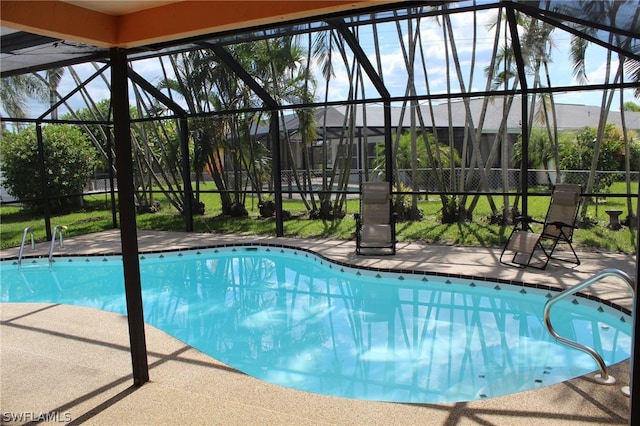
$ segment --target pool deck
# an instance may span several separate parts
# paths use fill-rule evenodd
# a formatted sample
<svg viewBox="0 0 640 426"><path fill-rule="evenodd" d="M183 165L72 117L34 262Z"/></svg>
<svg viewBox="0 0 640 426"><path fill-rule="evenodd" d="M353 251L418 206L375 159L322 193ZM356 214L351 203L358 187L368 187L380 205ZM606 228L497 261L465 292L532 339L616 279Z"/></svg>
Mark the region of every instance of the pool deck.
<svg viewBox="0 0 640 426"><path fill-rule="evenodd" d="M262 382L224 365L151 326L145 327L151 381L139 387L132 384L127 322L124 316L87 308L47 304L0 304L2 325L0 333L0 423L5 424L22 424L48 417L52 421L108 425L217 424L233 425L255 424L424 425L596 425L629 424L629 400L619 389L629 383L629 361L613 366L609 371L618 380L614 386L596 385L590 375L562 383L502 397L454 404L403 404L352 400L302 392ZM355 256L355 241L345 241L229 235L138 231L139 252L179 249L237 243L265 243L305 248L339 262L386 269L420 270L448 274L459 274L546 285L564 288L574 285L606 268L620 269L635 278L636 256L607 253L579 253L582 264L578 266L552 260L545 271L507 267L499 263L500 249L411 243L399 243L396 256ZM119 230L64 239L64 248L56 247L55 254L111 254L120 252ZM588 292L631 310L632 302L626 284L608 277ZM25 256L48 256L49 243L39 243L34 251L25 248ZM0 259L16 258L18 249L0 250ZM11 415L22 417L22 421L10 421Z"/></svg>

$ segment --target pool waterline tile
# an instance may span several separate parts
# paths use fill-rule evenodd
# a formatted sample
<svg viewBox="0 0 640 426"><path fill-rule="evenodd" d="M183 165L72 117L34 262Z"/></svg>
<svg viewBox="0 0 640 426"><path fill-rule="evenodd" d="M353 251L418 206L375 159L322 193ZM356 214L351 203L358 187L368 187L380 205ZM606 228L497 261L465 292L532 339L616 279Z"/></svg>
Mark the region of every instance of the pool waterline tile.
<svg viewBox="0 0 640 426"><path fill-rule="evenodd" d="M470 279L449 274L445 277L441 275L431 275L424 271L412 271L406 270L402 273L393 273L387 268L377 268L357 266L346 266L346 263L335 262L310 250L304 250L294 247L277 246L275 251L273 245L255 244L250 245L242 244L228 245L197 249L190 251L183 250L172 252L166 251L144 254L140 256L145 261L141 265L146 273L149 266L147 262L158 263L161 269L165 264L172 264L176 261L182 259L189 260L193 258L197 260L201 256L208 260L206 255L215 253L224 258L230 255L239 256L246 254L251 260L256 256L280 256L284 254L301 260L310 261L329 270L331 274L347 275L351 274L362 279L374 278L374 281L364 282L364 287L375 288L378 280L388 288L393 288L397 284L399 289L410 278L421 285L415 289L431 291L439 288L435 281L443 281L460 288L452 290L454 294L464 294L464 287L473 288L475 292L480 291L479 295L484 295L502 293L510 291L514 294L522 294L516 291L525 287L502 283L497 283L486 278L480 279ZM79 261L84 259L83 263L106 258L95 256L78 256ZM538 285L535 290L526 294L531 297L542 290ZM377 317L369 317L368 313L365 317L365 322ZM197 342L186 342L198 348ZM150 289L145 286L144 291L149 294ZM244 371L248 367L235 366ZM445 402L439 400L433 401L429 400L423 402ZM399 303L405 303L404 299L398 299ZM55 270L57 265L53 264L51 270ZM426 283L419 278L428 278ZM576 295L573 304L580 297ZM210 354L218 359L220 355ZM416 305L417 306L425 304L427 302ZM284 263L289 266L289 261ZM66 263L61 263L60 268ZM304 252L305 256L299 256ZM495 394L489 395L484 396L495 396Z"/></svg>

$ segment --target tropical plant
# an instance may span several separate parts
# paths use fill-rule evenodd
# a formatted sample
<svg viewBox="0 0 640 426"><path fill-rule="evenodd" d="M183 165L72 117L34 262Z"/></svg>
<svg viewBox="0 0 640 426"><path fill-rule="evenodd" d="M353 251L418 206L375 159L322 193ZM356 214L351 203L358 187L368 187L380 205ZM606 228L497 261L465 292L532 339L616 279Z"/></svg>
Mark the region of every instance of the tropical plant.
<svg viewBox="0 0 640 426"><path fill-rule="evenodd" d="M459 166L461 159L459 154L454 148L453 155L450 156L449 146L442 143L436 144L434 135L428 132L426 139L423 134L419 134L415 139L417 143L414 145L412 141L413 135L409 132L405 132L399 138L396 147L396 165L399 170L408 170L407 175L407 179L402 182L415 191L425 187L425 175L420 169L428 169L434 167L446 168L451 166L450 161L453 161L453 166ZM375 150L376 156L372 163L375 170L381 173L384 169L385 145L383 141L376 144ZM434 153L439 151L439 155L429 155L429 152ZM417 166L415 169L411 166L415 163Z"/></svg>
<svg viewBox="0 0 640 426"><path fill-rule="evenodd" d="M31 74L22 74L22 75L0 78L0 103L6 115L10 118L23 118L27 116L28 110L28 103L30 99L43 100L48 96L47 85L36 76Z"/></svg>
<svg viewBox="0 0 640 426"><path fill-rule="evenodd" d="M58 68L53 68L46 71L46 80L48 88L49 102L50 107L52 107L58 102L59 98L57 90L66 69L57 67ZM55 120L58 119L58 108L53 108L51 112L51 118Z"/></svg>
<svg viewBox="0 0 640 426"><path fill-rule="evenodd" d="M586 170L590 169L593 157L594 145L597 139L597 129L593 127L586 127L575 134L575 138L568 143L563 143L560 148L561 154L560 167L564 170ZM625 156L623 136L621 130L611 123L607 123L600 147L600 153L597 164L597 171L622 171L625 167L624 160ZM598 193L604 192L618 178L613 174L605 174L599 173L594 181L593 192ZM576 177L570 175L565 178L566 183L584 183L581 181L575 182Z"/></svg>
<svg viewBox="0 0 640 426"><path fill-rule="evenodd" d="M395 146L396 153L395 158L395 169L398 176L395 181L396 190L400 192L395 198L394 203L399 220L419 220L422 216L421 211L414 205L413 201L407 203L406 192L412 192L411 199L417 198L417 192L427 189L429 176L434 174L432 170L440 170L450 167L450 161L454 161L454 166L458 166L462 160L456 150L450 156L450 146L442 143L436 144L434 135L427 133L426 139L422 133L416 137L412 132L405 132L399 138ZM378 142L375 147L376 156L372 164L374 170L383 175L385 160L385 142ZM450 205L446 204L442 208Z"/></svg>
<svg viewBox="0 0 640 426"><path fill-rule="evenodd" d="M598 185L596 174L600 162L599 158L607 129L607 121L616 89L603 89L601 103L599 121L592 151L591 164L589 168L589 177L584 189L588 193L595 191ZM613 23L620 19L619 14L626 9L622 6L627 2L613 1L597 1L593 0L584 2L582 6L584 11L594 22L598 21ZM611 83L615 84L623 80L625 65L633 80L638 81L640 77L638 62L634 60L627 61L623 55L619 54L617 70L613 70L613 54L612 50L607 50L606 55L604 79L605 84ZM586 83L586 58L589 42L583 37L576 35L572 39L570 57L574 70L574 74L580 83ZM609 31L607 42L612 44L616 43L632 51L632 37L622 37ZM589 26L577 25L578 30L589 36L593 36L596 32L595 28ZM627 18L636 25L640 17L640 9L633 3L635 11L635 16ZM590 199L581 206L580 218L585 219ZM623 129L624 135L624 143L628 145L629 141L626 135L626 129ZM628 170L626 176L628 189L630 186L630 174ZM624 149L627 155L630 151L627 145ZM632 215L631 203L629 202L629 214Z"/></svg>
<svg viewBox="0 0 640 426"><path fill-rule="evenodd" d="M252 135L266 119L261 112L245 112L260 107L262 103L259 98L228 64L217 56L214 49L203 49L169 56L173 77L166 73L158 87L181 96L189 113L197 116L189 120L190 136L194 146L193 166L198 177L205 171L210 173L220 195L224 214L235 216L248 214L244 204L248 184L261 199L265 180L271 178L271 149ZM263 40L232 45L225 48L238 64L275 100L287 102L299 96L299 87L305 83L299 73L301 59L299 51L289 37ZM216 110L238 110L236 114L215 115ZM274 114L269 119L277 119Z"/></svg>
<svg viewBox="0 0 640 426"><path fill-rule="evenodd" d="M549 139L549 134L546 129L539 127L534 127L529 135L528 156L528 168L539 169L546 169L550 161L555 158L555 150ZM512 154L512 159L514 166L519 166L522 160L522 140L520 136L514 144Z"/></svg>
<svg viewBox="0 0 640 426"><path fill-rule="evenodd" d="M623 102L623 111L636 112L640 112L640 105L637 104L637 103L630 101L626 101L628 102Z"/></svg>
<svg viewBox="0 0 640 426"><path fill-rule="evenodd" d="M493 74L493 90L504 88L503 102L504 106L503 118L505 117L496 138L502 138L502 170L503 182L508 182L509 151L506 121L515 99L514 95L508 92L510 81L513 80L510 89L515 90L521 83L516 64L514 45L517 42L522 53L525 73L534 80L527 86L537 89L551 86L549 67L554 42L552 36L553 26L521 13L515 13L515 23L518 27L517 31L520 35L518 40L513 40L507 36L505 27L504 41L510 43L495 52L492 69L488 68L484 72ZM528 102L527 128L521 129L528 134L528 167L554 168L555 174L559 174L558 163L558 133L555 103L552 93L520 98L522 102ZM503 222L508 222L513 214L518 211L519 196L513 197L512 207L508 207L509 197L505 186L504 207L502 212ZM514 145L512 155L515 166L522 162L522 135L520 135ZM500 14L493 25L497 26L500 22ZM487 164L494 163L491 154ZM495 211L491 217L497 217ZM492 151L497 154L498 150Z"/></svg>

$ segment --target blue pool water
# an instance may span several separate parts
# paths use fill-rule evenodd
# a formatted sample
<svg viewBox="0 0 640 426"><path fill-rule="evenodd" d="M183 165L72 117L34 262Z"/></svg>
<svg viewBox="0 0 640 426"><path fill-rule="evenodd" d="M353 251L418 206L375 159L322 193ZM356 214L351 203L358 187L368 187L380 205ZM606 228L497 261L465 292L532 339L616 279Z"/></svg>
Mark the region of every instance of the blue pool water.
<svg viewBox="0 0 640 426"><path fill-rule="evenodd" d="M549 385L594 371L598 367L588 355L555 342L545 330L541 316L549 291L489 282L421 275L385 273L337 265L306 251L268 247L231 247L146 255L140 256L145 321L203 352L239 370L266 381L301 390L350 398L403 402L458 402L498 396ZM21 268L9 261L0 263L1 302L49 302L91 307L123 314L126 308L121 257L58 257L50 268L47 259L25 259ZM576 296L555 305L552 311L553 324L561 334L597 349L608 365L627 359L630 353L631 318L617 310Z"/></svg>

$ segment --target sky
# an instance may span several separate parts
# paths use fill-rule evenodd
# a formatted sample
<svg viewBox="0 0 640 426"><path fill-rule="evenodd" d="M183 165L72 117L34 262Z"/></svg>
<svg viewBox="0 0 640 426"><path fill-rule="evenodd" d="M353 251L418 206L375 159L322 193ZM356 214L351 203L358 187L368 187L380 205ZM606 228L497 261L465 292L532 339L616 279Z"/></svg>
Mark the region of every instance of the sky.
<svg viewBox="0 0 640 426"><path fill-rule="evenodd" d="M484 68L489 65L493 50L494 32L487 29L491 22L495 22L495 12L487 11L478 14L476 42L476 59L473 82L469 80L474 23L471 14L457 14L451 15L458 55L461 59L462 74L465 78L465 86L467 90L484 91L487 80L484 74ZM421 23L421 36L431 93L446 93L446 59L441 26L434 21ZM382 50L381 61L385 83L393 95L402 95L406 89L408 72L398 40L397 30L382 30L381 43L389 43ZM569 57L571 34L556 29L553 34L552 61L549 65L552 86L574 86L579 84L574 77ZM605 83L606 59L606 50L592 43L587 49L586 60L586 73L589 84ZM575 92L555 95L558 102L600 106L602 96L600 92ZM346 97L348 85L347 71L343 69L337 73L332 94L337 98ZM419 94L426 93L423 71L418 66L415 79ZM450 84L454 89L460 86L452 64ZM404 27L403 44L408 45L408 31ZM626 100L633 100L632 94L628 90L625 94ZM612 70L617 69L618 61L612 60ZM370 60L376 65L375 55L371 53ZM611 109L617 110L619 105L616 101ZM504 35L499 43L504 46ZM373 88L369 93L376 93ZM363 45L368 48L366 40ZM368 50L373 52L373 46ZM529 85L533 84L530 78Z"/></svg>
<svg viewBox="0 0 640 426"><path fill-rule="evenodd" d="M487 82L484 71L492 56L494 32L489 26L495 21L496 11L486 11L477 13L476 58L471 58L474 22L474 16L470 13L451 14L451 23L464 83L465 90L485 90ZM453 92L459 91L460 84L452 61L448 62L451 77L447 80L447 57L443 41L443 27L441 22L431 18L423 18L420 23L420 38L423 54L418 53L416 58L415 75L416 95L427 94L425 68L428 76L429 89L431 93L446 93L448 80ZM398 29L393 22L378 26L380 50L380 64L385 85L393 96L401 96L407 93L408 72L401 46L408 47L409 29L405 23ZM573 75L568 53L571 35L556 29L553 34L552 61L549 66L553 86L573 86L578 84ZM353 60L353 55L348 49L346 53L348 66L343 64L338 53L334 51L335 74L330 81L327 96L329 100L347 100L350 83L348 68ZM606 51L592 43L587 49L586 70L589 83L596 84L604 82L606 59ZM594 105L599 106L602 100L601 92L569 92L555 95L555 101L559 103ZM133 65L134 69L154 84L160 81L162 73L158 59L137 61ZM376 68L378 67L371 30L363 26L359 30L360 45ZM109 95L108 85L99 77L87 87L94 100L106 99ZM77 83L67 71L58 91L64 95L75 88ZM318 63L314 63L313 68L318 80L317 100L325 99L324 89L325 85ZM73 67L83 79L96 72L90 63ZM375 98L380 97L373 85L365 79L364 91L366 97ZM72 108L83 108L86 104L79 94L69 101ZM639 99L633 97L631 91L626 91L624 100L640 103ZM45 110L45 106L32 104L32 115ZM617 96L611 110L620 110ZM470 77L472 60L476 60L473 70L473 81ZM500 39L500 45L504 45L504 24ZM618 67L615 59L612 63L613 70Z"/></svg>

